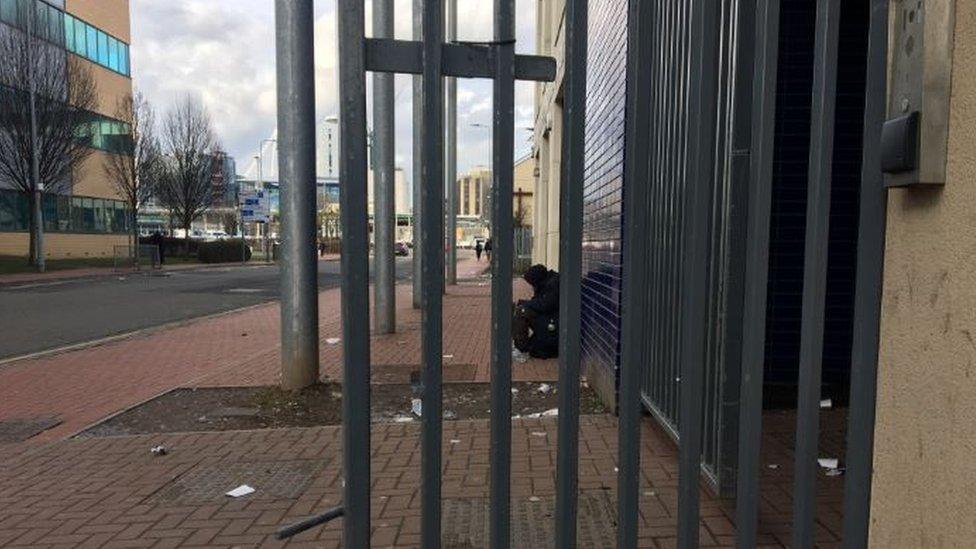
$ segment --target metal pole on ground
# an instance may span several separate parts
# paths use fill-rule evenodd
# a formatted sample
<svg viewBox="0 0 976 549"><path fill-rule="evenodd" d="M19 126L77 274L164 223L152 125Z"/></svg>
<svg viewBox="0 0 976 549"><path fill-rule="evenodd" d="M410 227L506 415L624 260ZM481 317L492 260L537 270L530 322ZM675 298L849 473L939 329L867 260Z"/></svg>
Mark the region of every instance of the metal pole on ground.
<svg viewBox="0 0 976 549"><path fill-rule="evenodd" d="M281 217L283 232L283 259L281 263L281 332L282 388L298 389L315 383L318 379L319 340L318 333L317 266L315 254L315 208L316 202L314 97L314 22L312 0L276 0L276 13L278 125L283 146L279 161L279 177L281 192Z"/></svg>
<svg viewBox="0 0 976 549"><path fill-rule="evenodd" d="M490 545L494 548L506 548L510 546L511 450L512 318L513 268L513 222L512 201L513 185L514 99L515 31L514 0L495 0L494 39L495 72L493 86L494 105L492 133L493 151L492 219L493 245L491 258L492 268L491 308L492 328L491 358L490 483Z"/></svg>
<svg viewBox="0 0 976 549"><path fill-rule="evenodd" d="M565 21L565 59L563 129L562 156L564 160L560 184L560 260L559 379L558 449L557 458L556 532L555 547L571 549L576 546L579 448L579 415L581 282L584 146L587 39L587 0L571 0L566 4Z"/></svg>
<svg viewBox="0 0 976 549"><path fill-rule="evenodd" d="M413 290L412 295L413 307L418 310L421 306L422 284L422 232L421 228L422 210L422 190L423 178L421 157L422 153L422 123L423 119L422 102L422 75L415 75L412 79L413 92L412 99L413 150L412 154L413 170L412 180L413 190L413 209L412 213L413 223L412 235L413 241L413 274L412 278ZM413 39L419 42L422 38L422 14L423 0L413 0L412 10L413 26Z"/></svg>
<svg viewBox="0 0 976 549"><path fill-rule="evenodd" d="M374 143L373 147L375 252L374 257L375 272L374 293L374 329L377 334L387 334L396 332L395 273L395 258L394 253L396 220L395 209L394 164L395 157L394 120L394 74L378 72L373 74L373 115ZM373 0L373 33L375 38L394 38L394 0Z"/></svg>
<svg viewBox="0 0 976 549"><path fill-rule="evenodd" d="M457 224L456 212L457 208L457 129L456 125L457 111L457 79L449 76L445 81L446 127L445 160L445 183L447 195L447 232L446 282L450 285L457 285L457 244L456 240ZM446 39L448 43L455 41L457 36L457 0L446 0L445 4L446 12Z"/></svg>
<svg viewBox="0 0 976 549"><path fill-rule="evenodd" d="M443 33L443 14L441 0L423 0L422 43L423 115L422 126L422 179L425 183L422 190L423 214L422 222L423 256L422 326L421 333L422 391L421 471L421 546L428 549L440 548L441 526L442 419L442 363L444 263L444 206L443 177L444 111L442 69Z"/></svg>
<svg viewBox="0 0 976 549"><path fill-rule="evenodd" d="M834 130L834 119L836 104L837 60L841 6L841 0L818 0L812 94L809 171L808 175L800 345L793 499L793 523L792 546L798 549L814 546L818 465L819 411L821 393L825 303L827 279Z"/></svg>
<svg viewBox="0 0 976 549"><path fill-rule="evenodd" d="M743 333L741 359L738 465L736 500L737 548L748 549L756 546L758 520L760 457L762 429L763 370L765 359L769 235L775 126L775 111L779 34L779 0L762 0L756 4L751 125L751 146L746 255L746 283L743 307Z"/></svg>
<svg viewBox="0 0 976 549"><path fill-rule="evenodd" d="M624 184L629 199L624 203L623 252L624 256L621 321L620 389L619 393L617 502L618 512L617 548L636 547L639 526L640 440L640 369L643 362L642 342L646 335L646 315L640 297L649 280L646 237L649 233L646 211L650 162L637 160L648 158L650 149L648 130L652 113L650 103L641 96L651 87L653 53L651 34L655 11L651 2L630 2L627 33L630 46L627 53L627 97L625 129L625 156L628 160L624 167Z"/></svg>
<svg viewBox="0 0 976 549"><path fill-rule="evenodd" d="M881 130L886 116L888 23L889 0L872 0L868 48L864 119L863 152L854 308L854 329L852 349L849 416L848 420L842 544L845 549L868 547L869 536L873 450L877 384L878 351L883 280L887 194L880 169Z"/></svg>
<svg viewBox="0 0 976 549"><path fill-rule="evenodd" d="M371 530L370 491L370 356L368 303L369 299L367 181L365 71L365 54L363 44L365 25L364 3L360 0L339 0L337 26L339 57L340 143L340 180L343 186L340 195L340 215L342 228L341 281L341 298L343 341L343 427L342 436L344 488L343 503L345 512L343 546L350 549L365 549L369 547Z"/></svg>

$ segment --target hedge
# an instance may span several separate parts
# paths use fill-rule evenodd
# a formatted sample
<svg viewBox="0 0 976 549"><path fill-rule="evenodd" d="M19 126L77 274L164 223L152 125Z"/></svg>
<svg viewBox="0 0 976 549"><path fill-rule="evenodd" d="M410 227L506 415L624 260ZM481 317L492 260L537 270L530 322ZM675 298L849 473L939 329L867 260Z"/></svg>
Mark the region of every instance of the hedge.
<svg viewBox="0 0 976 549"><path fill-rule="evenodd" d="M250 246L243 246L244 258L242 258L242 241L238 239L223 240L199 243L197 250L197 257L200 262L207 263L225 263L247 261L251 259L252 253Z"/></svg>

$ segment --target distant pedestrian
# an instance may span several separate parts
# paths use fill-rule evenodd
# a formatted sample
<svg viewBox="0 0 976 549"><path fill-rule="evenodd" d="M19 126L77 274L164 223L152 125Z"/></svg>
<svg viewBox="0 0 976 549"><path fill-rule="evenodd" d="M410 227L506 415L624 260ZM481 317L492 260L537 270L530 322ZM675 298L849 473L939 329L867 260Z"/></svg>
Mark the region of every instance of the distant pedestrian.
<svg viewBox="0 0 976 549"><path fill-rule="evenodd" d="M157 230L153 235L151 240L153 244L157 246L158 256L160 265L163 265L165 262L165 247L164 245L165 239L162 234Z"/></svg>
<svg viewBox="0 0 976 549"><path fill-rule="evenodd" d="M326 245L324 241L320 241L318 246L319 252L319 257L322 258L325 256L326 250Z"/></svg>
<svg viewBox="0 0 976 549"><path fill-rule="evenodd" d="M487 260L490 262L491 261L492 251L493 249L492 238L488 238L485 243L484 248Z"/></svg>
<svg viewBox="0 0 976 549"><path fill-rule="evenodd" d="M475 245L475 249L476 257L477 261L480 262L482 253L483 252L483 248L481 240L477 240Z"/></svg>

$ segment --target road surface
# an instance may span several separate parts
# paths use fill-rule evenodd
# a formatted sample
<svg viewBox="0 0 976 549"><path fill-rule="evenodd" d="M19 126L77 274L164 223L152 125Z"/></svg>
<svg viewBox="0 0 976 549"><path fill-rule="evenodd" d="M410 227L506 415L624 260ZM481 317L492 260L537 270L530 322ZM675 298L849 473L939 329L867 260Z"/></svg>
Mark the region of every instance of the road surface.
<svg viewBox="0 0 976 549"><path fill-rule="evenodd" d="M111 336L276 300L279 295L277 266L236 266L172 272L150 277L144 275L18 284L0 288L0 360L96 340ZM319 265L319 289L334 288L340 286L339 261L321 261ZM397 257L397 280L408 280L411 275L411 257Z"/></svg>

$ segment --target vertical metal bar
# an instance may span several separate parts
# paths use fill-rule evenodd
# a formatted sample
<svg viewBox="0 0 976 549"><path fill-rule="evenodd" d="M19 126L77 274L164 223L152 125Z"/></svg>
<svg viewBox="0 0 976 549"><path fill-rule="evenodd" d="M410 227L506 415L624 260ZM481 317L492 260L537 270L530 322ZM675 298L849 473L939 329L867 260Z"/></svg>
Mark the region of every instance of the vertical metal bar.
<svg viewBox="0 0 976 549"><path fill-rule="evenodd" d="M492 148L492 230L493 234L492 273L492 318L490 456L490 546L497 549L510 547L511 419L511 367L512 361L511 312L513 270L513 236L514 118L514 69L515 31L514 0L494 0L494 60Z"/></svg>
<svg viewBox="0 0 976 549"><path fill-rule="evenodd" d="M423 0L422 45L423 57L422 90L423 109L422 132L422 190L423 216L422 223L423 257L421 354L423 369L421 456L422 481L421 494L422 509L421 528L421 546L427 549L434 549L440 546L441 526L442 364L444 264L444 212L443 171L444 119L443 83L441 76L441 56L443 40L443 14L441 0Z"/></svg>
<svg viewBox="0 0 976 549"><path fill-rule="evenodd" d="M339 83L341 152L340 179L343 183L340 195L340 216L342 227L342 248L341 261L342 283L341 294L342 326L345 339L343 353L343 438L344 504L345 510L343 546L354 549L369 547L371 530L370 525L370 370L366 365L370 364L368 293L368 240L365 70L364 34L365 30L364 6L362 0L338 0ZM279 5L291 5L290 0L278 0ZM305 18L310 26L313 18L310 11Z"/></svg>
<svg viewBox="0 0 976 549"><path fill-rule="evenodd" d="M564 97L562 151L563 162L560 177L560 244L559 261L560 283L559 352L559 393L556 514L556 547L570 549L576 548L579 433L579 392L581 324L582 234L586 104L587 4L586 0L569 0L566 5L565 20L565 57L567 61L563 81Z"/></svg>
<svg viewBox="0 0 976 549"><path fill-rule="evenodd" d="M881 311L887 196L880 167L881 130L886 114L887 88L888 0L872 0L871 5L866 78L862 171L854 311L848 437L847 442L843 532L842 545L848 549L867 548L869 523L879 335L879 319Z"/></svg>
<svg viewBox="0 0 976 549"><path fill-rule="evenodd" d="M701 461L707 307L708 303L708 286L709 216L714 174L719 56L718 40L721 3L714 0L697 0L692 4L690 112L690 153L688 158L684 249L682 271L685 286L682 293L682 330L679 399L680 436L679 441L678 546L684 548L698 547L699 538L699 480Z"/></svg>
<svg viewBox="0 0 976 549"><path fill-rule="evenodd" d="M446 128L445 169L445 183L447 195L447 258L446 275L447 285L457 285L457 245L456 238L457 176L457 82L455 77L445 78ZM457 0L446 0L446 42L453 42L457 36Z"/></svg>
<svg viewBox="0 0 976 549"><path fill-rule="evenodd" d="M801 326L793 504L793 547L799 549L813 547L816 508L817 460L823 341L830 211L830 195L835 113L837 57L841 0L818 0L812 97L810 157L809 165Z"/></svg>
<svg viewBox="0 0 976 549"><path fill-rule="evenodd" d="M423 198L422 197L423 176L422 167L422 123L423 119L422 100L422 75L417 75L412 77L413 92L412 97L412 116L413 148L412 154L413 172L412 176L413 188L412 228L413 248L412 298L414 308L418 310L421 306L422 286L422 232L421 227ZM413 40L422 41L422 18L423 0L413 0L412 8Z"/></svg>
<svg viewBox="0 0 976 549"><path fill-rule="evenodd" d="M765 360L765 345L770 216L775 125L779 27L779 0L759 0L756 5L755 58L752 97L752 126L746 249L745 290L742 319L743 329L740 394L738 460L736 504L737 548L750 549L756 546L762 419L763 371Z"/></svg>
<svg viewBox="0 0 976 549"><path fill-rule="evenodd" d="M636 548L639 523L640 443L640 378L642 342L645 336L646 318L639 299L648 281L647 247L646 240L649 228L645 208L649 184L649 125L652 109L645 97L652 84L651 66L653 57L652 27L654 22L650 2L630 2L628 14L627 76L624 168L624 189L627 199L624 204L623 251L623 283L621 305L621 339L620 386L618 404L618 521L617 546L621 548Z"/></svg>
<svg viewBox="0 0 976 549"><path fill-rule="evenodd" d="M317 266L315 243L316 210L314 97L314 30L312 22L313 1L285 2L279 0L276 4L276 14L278 125L282 148L279 157L279 170L281 186L281 220L283 232L283 259L281 263L281 338L282 386L286 389L300 389L318 381L319 365Z"/></svg>
<svg viewBox="0 0 976 549"><path fill-rule="evenodd" d="M396 332L395 271L395 258L394 253L396 222L394 168L395 158L394 75L390 73L373 73L373 127L374 223L375 232L374 261L375 278L374 283L374 331L379 334L387 334ZM394 38L394 0L373 0L373 33L375 38Z"/></svg>

